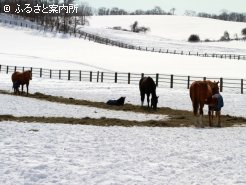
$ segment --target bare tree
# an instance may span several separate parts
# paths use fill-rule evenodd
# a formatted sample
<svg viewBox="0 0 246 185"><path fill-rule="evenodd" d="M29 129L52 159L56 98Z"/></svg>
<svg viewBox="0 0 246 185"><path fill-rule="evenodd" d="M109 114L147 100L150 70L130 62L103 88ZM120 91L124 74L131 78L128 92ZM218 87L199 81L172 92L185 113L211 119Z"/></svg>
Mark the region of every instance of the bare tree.
<svg viewBox="0 0 246 185"><path fill-rule="evenodd" d="M175 8L171 8L170 13L171 11L171 13L173 16L176 10Z"/></svg>

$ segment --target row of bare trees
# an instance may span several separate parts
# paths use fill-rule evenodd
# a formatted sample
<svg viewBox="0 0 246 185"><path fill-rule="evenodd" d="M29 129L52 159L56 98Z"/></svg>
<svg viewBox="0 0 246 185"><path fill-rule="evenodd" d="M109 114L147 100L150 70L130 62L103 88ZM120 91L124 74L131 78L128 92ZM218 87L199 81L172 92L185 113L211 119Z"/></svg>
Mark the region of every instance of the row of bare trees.
<svg viewBox="0 0 246 185"><path fill-rule="evenodd" d="M85 3L75 4L75 0L0 0L0 13L8 13L21 16L32 21L40 24L53 30L56 29L64 32L65 34L72 31L76 33L78 25L84 25L89 24L88 17L92 15L92 8ZM10 9L6 10L7 5Z"/></svg>
<svg viewBox="0 0 246 185"><path fill-rule="evenodd" d="M120 8L116 7L111 8L101 7L97 10L97 14L100 15L174 15L176 9L174 8L173 8L168 12L164 11L160 6L156 6L152 9L146 10L142 10L140 9L130 12Z"/></svg>
<svg viewBox="0 0 246 185"><path fill-rule="evenodd" d="M217 19L227 21L242 22L246 22L246 13L245 13L230 12L226 10L222 10L221 13L217 14L212 14L204 12L201 12L197 13L194 11L190 10L186 10L185 13L185 15L190 16L195 16L207 18Z"/></svg>

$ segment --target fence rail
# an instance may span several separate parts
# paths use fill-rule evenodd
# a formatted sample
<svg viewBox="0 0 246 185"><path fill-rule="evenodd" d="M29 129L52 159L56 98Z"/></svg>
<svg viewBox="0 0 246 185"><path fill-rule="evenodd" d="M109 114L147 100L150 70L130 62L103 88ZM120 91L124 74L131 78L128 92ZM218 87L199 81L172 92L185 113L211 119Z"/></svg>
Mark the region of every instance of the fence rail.
<svg viewBox="0 0 246 185"><path fill-rule="evenodd" d="M77 32L75 33L71 31L69 34L79 38L83 38L92 41L103 44L115 46L123 48L132 49L136 50L153 52L164 53L168 54L185 55L203 57L219 58L224 59L245 60L246 60L246 55L230 54L202 53L187 51L181 51L165 49L158 49L150 47L144 47L128 44L110 39L91 34L81 30L77 30ZM48 29L47 27L33 24L27 24L26 22L16 21L12 21L1 18L0 19L0 23L2 23L14 25L23 27L27 27L33 29L48 31L55 32L53 31L60 32L60 30L56 30L52 28Z"/></svg>
<svg viewBox="0 0 246 185"><path fill-rule="evenodd" d="M224 92L226 90L230 92L233 88L235 93L239 93L244 94L246 87L246 79L238 79L222 78L204 77L190 76L167 74L161 74L157 73L155 74L133 73L106 72L100 71L93 71L71 70L61 70L40 68L28 67L12 66L4 65L0 65L0 73L8 73L6 74L12 73L16 71L20 71L31 70L33 77L40 78L53 79L73 81L81 81L103 83L114 83L129 84L133 84L138 85L140 79L144 76L148 76L152 77L155 81L157 86L161 88L184 88L189 89L191 83L197 80L214 80L219 81L220 88L220 92Z"/></svg>

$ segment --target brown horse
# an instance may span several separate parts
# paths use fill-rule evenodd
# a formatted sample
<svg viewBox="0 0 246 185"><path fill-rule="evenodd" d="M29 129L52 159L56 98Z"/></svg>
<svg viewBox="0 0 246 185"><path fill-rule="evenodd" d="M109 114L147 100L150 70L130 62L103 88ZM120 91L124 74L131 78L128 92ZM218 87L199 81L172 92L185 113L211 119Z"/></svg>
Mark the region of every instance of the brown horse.
<svg viewBox="0 0 246 185"><path fill-rule="evenodd" d="M209 101L211 101L213 95L219 92L218 82L212 82L208 80L204 80L206 81L196 81L191 84L190 89L190 96L192 103L193 109L193 113L195 117L195 125L199 124L200 127L203 127L202 119L203 115L203 110L204 104L208 104ZM198 108L199 110L199 121L198 119ZM211 127L211 120L209 120L209 124Z"/></svg>
<svg viewBox="0 0 246 185"><path fill-rule="evenodd" d="M29 81L32 80L32 71L30 70L26 70L28 71L20 72L14 72L12 75L12 77L13 87L15 83L18 82L19 82L22 87L22 94L23 92L23 86L26 85L27 91L27 95L28 97L28 93Z"/></svg>
<svg viewBox="0 0 246 185"><path fill-rule="evenodd" d="M156 85L152 78L150 77L144 77L142 78L141 78L139 82L139 86L141 98L141 104L143 107L143 103L145 98L145 94L147 94L147 98L148 108L149 106L149 97L151 93L151 109L152 107L155 111L156 110L158 101L158 97L156 95Z"/></svg>

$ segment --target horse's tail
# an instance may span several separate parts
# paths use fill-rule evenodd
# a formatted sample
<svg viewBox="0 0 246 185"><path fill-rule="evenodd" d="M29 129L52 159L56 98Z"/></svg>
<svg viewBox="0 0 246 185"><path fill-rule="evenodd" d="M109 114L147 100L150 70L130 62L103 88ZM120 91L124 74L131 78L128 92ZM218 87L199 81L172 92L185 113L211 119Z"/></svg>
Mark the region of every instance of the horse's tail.
<svg viewBox="0 0 246 185"><path fill-rule="evenodd" d="M193 84L192 85L190 89L190 97L192 101L193 110L193 114L196 115L198 114L199 104L199 84L195 84L197 83Z"/></svg>

